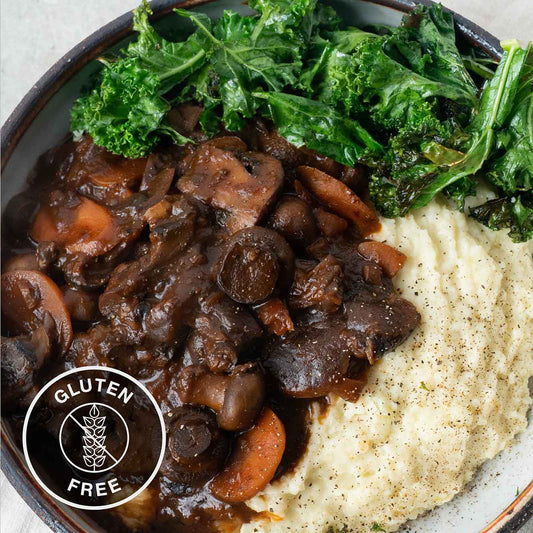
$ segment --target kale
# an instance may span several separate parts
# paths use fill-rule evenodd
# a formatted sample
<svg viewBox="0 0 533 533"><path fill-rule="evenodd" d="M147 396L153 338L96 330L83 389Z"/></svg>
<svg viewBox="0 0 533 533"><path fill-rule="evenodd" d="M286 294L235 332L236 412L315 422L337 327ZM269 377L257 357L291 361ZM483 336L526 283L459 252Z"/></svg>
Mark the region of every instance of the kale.
<svg viewBox="0 0 533 533"><path fill-rule="evenodd" d="M519 195L493 199L481 205L470 209L470 215L477 220L488 227L493 230L509 229L509 235L514 242L523 242L533 238L533 194L530 192Z"/></svg>
<svg viewBox="0 0 533 533"><path fill-rule="evenodd" d="M205 61L205 53L194 37L182 43L172 43L162 39L147 22L152 10L145 0L134 13L134 27L139 33L139 39L124 52L124 57L114 60L101 59L103 69L98 86L90 92L76 101L71 112L71 129L76 139L86 132L90 134L96 144L103 146L111 152L134 158L147 155L159 140L161 135L169 135L179 144L189 141L164 122L171 105L162 95L181 80L202 66Z"/></svg>
<svg viewBox="0 0 533 533"><path fill-rule="evenodd" d="M110 151L132 158L145 156L159 140L157 133L166 114L170 109L170 104L160 97L159 80L156 75L141 67L137 59L128 59L113 63L105 64L100 86L89 94L76 102L71 112L71 128L76 139L84 132L89 132L95 143L104 146Z"/></svg>
<svg viewBox="0 0 533 533"><path fill-rule="evenodd" d="M514 241L531 239L531 196L533 188L533 55L530 45L523 49L514 41L505 42L505 53L495 70L495 60L474 50L461 55L456 45L453 15L439 5L419 6L403 19L401 27L379 26L368 28L341 27L341 21L333 9L314 0L250 0L249 5L256 13L244 16L228 10L215 22L202 13L177 9L175 13L190 20L195 30L186 39L175 43L161 37L150 23L150 6L145 0L134 12L134 29L139 36L116 57L102 60L103 68L96 86L76 101L71 113L71 129L76 139L86 132L109 151L133 158L147 155L164 135L181 144L190 141L171 128L166 116L173 105L190 100L201 104L200 126L209 138L224 129L238 132L256 114L271 119L280 134L297 146L305 146L346 165L364 163L370 167L369 193L376 207L384 216L397 217L424 206L442 192L463 210L467 198L475 195L481 178L489 182L497 198L472 210L471 215L492 229L508 228ZM474 80L485 85L480 90Z"/></svg>
<svg viewBox="0 0 533 533"><path fill-rule="evenodd" d="M277 126L278 133L297 146L305 146L344 164L352 166L363 159L367 152L378 152L382 150L381 146L357 121L343 116L332 108L322 103L303 97L281 93L270 92L264 95L268 100L269 115Z"/></svg>

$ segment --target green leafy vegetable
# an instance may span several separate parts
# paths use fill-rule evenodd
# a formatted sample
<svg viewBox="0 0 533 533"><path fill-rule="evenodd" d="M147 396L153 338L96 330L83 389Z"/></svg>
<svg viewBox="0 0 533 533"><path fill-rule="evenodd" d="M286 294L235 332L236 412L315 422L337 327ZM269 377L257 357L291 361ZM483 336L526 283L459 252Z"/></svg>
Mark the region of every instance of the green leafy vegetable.
<svg viewBox="0 0 533 533"><path fill-rule="evenodd" d="M513 241L518 242L525 241L533 238L533 194L529 192L521 195L499 198L491 200L479 206L470 209L470 215L492 230L509 229L509 235Z"/></svg>
<svg viewBox="0 0 533 533"><path fill-rule="evenodd" d="M380 532L385 532L385 529L379 524L375 522L374 522L371 527L371 531Z"/></svg>
<svg viewBox="0 0 533 533"><path fill-rule="evenodd" d="M179 144L189 141L165 123L165 116L171 109L170 103L161 96L178 82L197 69L205 62L205 54L193 37L182 43L171 43L158 36L148 22L151 10L146 0L134 13L134 27L139 33L139 39L128 47L124 58L113 61L101 60L104 66L99 85L88 94L76 101L71 113L71 128L76 138L85 132L90 134L96 144L103 146L111 152L134 158L147 155L159 140L161 134L169 135Z"/></svg>
<svg viewBox="0 0 533 533"><path fill-rule="evenodd" d="M177 43L168 41L160 37L149 23L149 17L151 10L148 4L144 2L141 7L134 11L133 29L139 33L138 39L129 45L126 52L126 56L138 58L140 65L158 77L160 83L159 88L160 93L164 94L201 67L206 62L206 54L201 44L196 37L192 36L185 41Z"/></svg>
<svg viewBox="0 0 533 533"><path fill-rule="evenodd" d="M71 127L76 137L85 132L90 133L95 143L104 146L111 151L132 158L139 157L147 154L158 140L157 132L164 117L170 109L170 105L159 96L159 79L149 71L141 67L137 59L129 59L114 63L105 64L100 87L76 102L71 113Z"/></svg>
<svg viewBox="0 0 533 533"><path fill-rule="evenodd" d="M134 12L134 27L139 36L117 58L102 60L103 68L98 85L76 102L71 113L71 129L76 137L88 132L96 143L117 154L133 158L147 155L165 135L179 143L189 142L168 124L167 115L173 105L192 100L204 106L198 122L208 137L225 130L238 131L256 114L271 119L280 134L297 146L305 146L348 166L363 162L370 167L369 194L380 213L393 218L425 206L441 192L463 209L468 197L475 196L480 179L489 181L496 198L471 210L471 215L492 229L507 228L515 241L530 239L533 178L533 55L530 45L524 49L515 41L504 42L505 52L496 69L494 59L474 50L461 54L456 46L453 16L439 5L416 7L399 27L343 28L334 10L313 0L250 0L249 5L257 13L245 16L228 10L215 22L202 13L177 9L175 13L190 20L195 31L181 42L170 42L159 35L149 22L151 11L146 0ZM485 83L481 91L473 80Z"/></svg>
<svg viewBox="0 0 533 533"><path fill-rule="evenodd" d="M307 147L347 165L353 166L356 162L362 159L367 151L382 151L381 145L371 137L366 130L359 125L357 121L344 117L333 109L319 102L298 96L280 93L267 93L270 115L277 126L278 132L294 145Z"/></svg>

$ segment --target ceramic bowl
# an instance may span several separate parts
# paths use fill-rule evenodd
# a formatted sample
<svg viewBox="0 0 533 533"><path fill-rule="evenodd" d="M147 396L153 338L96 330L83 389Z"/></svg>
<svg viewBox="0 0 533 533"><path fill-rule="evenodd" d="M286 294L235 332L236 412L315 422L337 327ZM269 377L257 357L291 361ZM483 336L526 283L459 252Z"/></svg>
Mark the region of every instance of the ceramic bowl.
<svg viewBox="0 0 533 533"><path fill-rule="evenodd" d="M25 180L40 154L62 141L68 133L68 117L71 106L90 76L99 68L94 59L104 52L117 50L132 38L132 16L129 12L108 24L80 43L55 64L32 88L5 123L2 130L2 210L13 195L24 187ZM530 423L528 431L518 437L514 445L484 466L467 489L451 502L406 525L404 531L421 533L454 531L463 533L488 532L511 533L519 530L533 512L533 486L530 471L523 466L531 463L530 451L533 434ZM2 420L2 468L9 480L28 504L56 533L102 531L87 515L54 501L35 482L25 465L21 451L17 444L20 439L6 423ZM360 26L377 23L398 25L403 14L415 7L415 2L408 0L335 0L331 2L346 21ZM174 7L192 8L217 18L226 7L243 12L247 9L240 0L187 0L183 2L165 0L153 2L155 26L170 35L186 31L184 23L171 14ZM497 39L463 17L455 15L459 37L497 58L502 54Z"/></svg>

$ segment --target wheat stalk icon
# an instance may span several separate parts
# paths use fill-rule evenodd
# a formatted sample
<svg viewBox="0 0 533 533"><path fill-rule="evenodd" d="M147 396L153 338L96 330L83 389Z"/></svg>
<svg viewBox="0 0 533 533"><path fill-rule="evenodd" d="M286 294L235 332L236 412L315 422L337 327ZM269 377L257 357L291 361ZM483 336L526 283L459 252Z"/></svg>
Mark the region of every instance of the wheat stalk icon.
<svg viewBox="0 0 533 533"><path fill-rule="evenodd" d="M105 443L106 438L105 433L105 416L100 416L100 412L96 405L93 405L89 412L89 416L83 416L84 423L83 450L83 458L86 466L94 470L103 466L105 459L106 448Z"/></svg>

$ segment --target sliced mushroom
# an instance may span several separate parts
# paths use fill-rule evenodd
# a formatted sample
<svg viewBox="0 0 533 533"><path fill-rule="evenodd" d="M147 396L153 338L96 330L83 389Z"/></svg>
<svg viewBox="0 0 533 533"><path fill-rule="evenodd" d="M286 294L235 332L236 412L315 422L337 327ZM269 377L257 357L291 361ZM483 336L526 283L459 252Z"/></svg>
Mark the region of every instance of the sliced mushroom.
<svg viewBox="0 0 533 533"><path fill-rule="evenodd" d="M377 230L380 228L378 217L374 210L365 204L352 190L339 180L315 168L304 166L298 167L298 173L304 184L324 205L343 217L353 222L364 236Z"/></svg>
<svg viewBox="0 0 533 533"><path fill-rule="evenodd" d="M272 204L283 183L283 170L279 161L263 153L230 151L225 148L229 142L225 136L200 145L190 159L188 168L178 182L178 190L222 211L225 225L232 234L241 229L255 225L265 214ZM224 145L224 150L215 145ZM237 141L231 141L232 145Z"/></svg>
<svg viewBox="0 0 533 533"><path fill-rule="evenodd" d="M40 326L29 334L15 337L2 337L1 346L1 382L2 404L3 408L9 409L28 405L37 391L36 376L50 353L50 340L44 327Z"/></svg>
<svg viewBox="0 0 533 533"><path fill-rule="evenodd" d="M324 396L332 392L350 400L356 397L362 386L362 382L352 379L348 372L352 351L348 343L346 328L340 316L311 325L300 326L293 332L283 337L272 338L265 346L262 353L262 362L265 369L274 379L284 394L299 398L311 398Z"/></svg>
<svg viewBox="0 0 533 533"><path fill-rule="evenodd" d="M198 406L184 405L167 414L169 419L167 451L161 470L162 474L174 481L191 484L192 485L204 482L210 478L221 469L227 457L229 450L229 438L218 427L215 415L208 409Z"/></svg>
<svg viewBox="0 0 533 533"><path fill-rule="evenodd" d="M254 422L262 408L265 397L265 385L263 375L253 363L237 366L231 374L227 375L213 373L202 367L196 366L190 366L183 369L180 375L179 386L179 395L183 402L204 405L216 411L219 427L229 431L241 431L249 428Z"/></svg>
<svg viewBox="0 0 533 533"><path fill-rule="evenodd" d="M18 270L2 274L2 312L4 324L11 336L22 335L30 333L43 325L47 325L47 332L51 339L59 345L61 351L66 352L71 344L73 335L70 317L61 292L57 286L50 278L38 271L28 271Z"/></svg>
<svg viewBox="0 0 533 533"><path fill-rule="evenodd" d="M75 189L81 194L106 205L114 205L123 200L130 197L140 182L146 163L146 158L134 159L129 159L118 156L109 152L105 149L94 144L90 136L86 135L78 142L74 143L74 150L72 154L72 162L65 179L70 189Z"/></svg>
<svg viewBox="0 0 533 533"><path fill-rule="evenodd" d="M281 291L285 290L292 282L294 271L294 255L290 247L283 237L273 230L261 227L253 227L242 230L234 235L228 242L224 253L221 258L218 276L218 285L226 294L239 303L258 303L266 299L277 289Z"/></svg>
<svg viewBox="0 0 533 533"><path fill-rule="evenodd" d="M280 199L271 215L269 219L269 226L279 233L284 237L293 245L304 247L312 243L316 238L318 233L312 210L308 204L296 196L290 196L286 195Z"/></svg>
<svg viewBox="0 0 533 533"><path fill-rule="evenodd" d="M393 293L385 299L360 299L356 298L344 304L346 315L346 323L351 333L349 340L349 344L353 354L359 357L366 357L372 364L387 351L391 350L403 342L420 322L420 315L413 304Z"/></svg>
<svg viewBox="0 0 533 533"><path fill-rule="evenodd" d="M229 503L236 503L246 501L262 490L272 479L281 461L285 448L286 438L285 429L282 422L271 409L265 408L255 426L237 439L231 455L223 471L216 476L209 485L211 493L220 500Z"/></svg>

